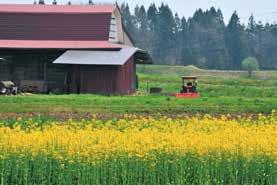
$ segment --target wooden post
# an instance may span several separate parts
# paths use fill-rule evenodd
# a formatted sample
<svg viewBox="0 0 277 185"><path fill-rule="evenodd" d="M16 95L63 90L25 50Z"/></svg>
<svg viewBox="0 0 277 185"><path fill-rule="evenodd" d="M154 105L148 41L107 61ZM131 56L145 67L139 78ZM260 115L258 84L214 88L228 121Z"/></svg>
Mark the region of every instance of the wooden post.
<svg viewBox="0 0 277 185"><path fill-rule="evenodd" d="M44 82L45 86L44 89L46 93L48 90L48 85L47 72L47 59L44 63Z"/></svg>
<svg viewBox="0 0 277 185"><path fill-rule="evenodd" d="M7 61L9 66L9 79L7 80L10 80L14 82L15 78L14 80L14 64L11 58L12 57L7 57Z"/></svg>

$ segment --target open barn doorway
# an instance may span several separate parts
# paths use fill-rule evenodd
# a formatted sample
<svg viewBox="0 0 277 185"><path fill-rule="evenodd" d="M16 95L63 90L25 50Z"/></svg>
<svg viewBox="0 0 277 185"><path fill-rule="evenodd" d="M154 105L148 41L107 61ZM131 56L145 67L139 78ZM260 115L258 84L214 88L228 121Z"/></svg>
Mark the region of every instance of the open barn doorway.
<svg viewBox="0 0 277 185"><path fill-rule="evenodd" d="M14 79L13 70L14 72L13 68L13 66L12 57L10 56L0 56L0 81L13 81Z"/></svg>

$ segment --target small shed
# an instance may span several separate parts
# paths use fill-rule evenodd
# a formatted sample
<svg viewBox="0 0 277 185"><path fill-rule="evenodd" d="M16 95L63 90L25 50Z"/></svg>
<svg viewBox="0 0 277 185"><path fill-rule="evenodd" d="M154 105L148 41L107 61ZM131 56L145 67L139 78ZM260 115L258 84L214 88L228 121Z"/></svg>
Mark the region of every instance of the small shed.
<svg viewBox="0 0 277 185"><path fill-rule="evenodd" d="M74 86L75 90L71 89L69 91L76 91L82 93L101 93L124 94L133 94L136 90L136 64L141 62L145 63L146 62L151 63L150 58L145 52L137 48L131 47L127 47L117 50L110 51L100 50L69 50L67 51L52 63L57 64L70 65L72 69L70 73L67 74L67 83L72 84L78 84L80 85Z"/></svg>

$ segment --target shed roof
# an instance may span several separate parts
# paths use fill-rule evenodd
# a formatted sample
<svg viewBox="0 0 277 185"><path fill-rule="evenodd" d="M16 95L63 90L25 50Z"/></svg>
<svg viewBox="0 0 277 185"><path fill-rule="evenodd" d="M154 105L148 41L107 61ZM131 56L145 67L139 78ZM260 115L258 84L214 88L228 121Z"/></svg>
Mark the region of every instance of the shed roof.
<svg viewBox="0 0 277 185"><path fill-rule="evenodd" d="M102 13L111 13L116 9L116 5L95 5L91 6L85 5L47 5L21 4L0 4L0 12L13 13L41 13L39 14L48 13L68 13L72 14L76 13L80 14L81 13L89 14Z"/></svg>
<svg viewBox="0 0 277 185"><path fill-rule="evenodd" d="M193 79L197 79L197 76L182 76L182 79L190 80Z"/></svg>
<svg viewBox="0 0 277 185"><path fill-rule="evenodd" d="M101 51L97 50L93 51L75 50L69 50L67 51L53 62L55 64L63 64L84 65L123 65L133 56L138 52L143 51L139 49L132 47L128 47L124 48L120 49L122 50L114 51Z"/></svg>
<svg viewBox="0 0 277 185"><path fill-rule="evenodd" d="M7 49L120 49L127 46L118 44L114 44L107 41L71 41L65 40L67 41L57 40L0 40L0 48Z"/></svg>

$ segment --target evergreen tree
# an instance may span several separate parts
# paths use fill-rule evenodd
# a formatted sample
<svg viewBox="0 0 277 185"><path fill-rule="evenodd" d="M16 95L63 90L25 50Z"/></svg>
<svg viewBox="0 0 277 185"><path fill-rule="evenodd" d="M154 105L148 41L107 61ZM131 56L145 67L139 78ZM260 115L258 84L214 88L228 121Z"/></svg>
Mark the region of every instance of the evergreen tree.
<svg viewBox="0 0 277 185"><path fill-rule="evenodd" d="M39 0L38 4L45 4L44 0Z"/></svg>
<svg viewBox="0 0 277 185"><path fill-rule="evenodd" d="M94 5L93 1L91 0L89 0L88 4L90 5Z"/></svg>
<svg viewBox="0 0 277 185"><path fill-rule="evenodd" d="M157 57L158 49L157 44L159 39L157 35L158 23L158 11L155 4L151 4L147 11L147 22L148 34L148 38L146 38L148 41L148 47L150 54L155 58L159 58Z"/></svg>
<svg viewBox="0 0 277 185"><path fill-rule="evenodd" d="M180 32L181 24L181 20L178 14L179 13L175 13L174 22L175 20L174 33L178 34L179 30Z"/></svg>
<svg viewBox="0 0 277 185"><path fill-rule="evenodd" d="M193 16L193 20L198 23L201 24L203 23L204 13L202 9L201 8L197 10L196 11Z"/></svg>
<svg viewBox="0 0 277 185"><path fill-rule="evenodd" d="M179 65L182 64L181 55L181 42L180 38L181 30L181 20L178 14L179 13L175 13L174 20L174 24L175 24L173 29L174 37L174 42L176 43L175 50L175 63Z"/></svg>
<svg viewBox="0 0 277 185"><path fill-rule="evenodd" d="M137 17L138 22L140 26L141 27L139 27L142 32L146 32L147 30L147 18L146 11L143 5L139 8L139 9Z"/></svg>
<svg viewBox="0 0 277 185"><path fill-rule="evenodd" d="M139 46L144 49L148 48L150 43L149 44L148 36L149 38L148 33L148 24L146 11L144 6L141 6L138 10L137 18L137 22L139 26L138 28L139 30L138 34L144 36L139 38L141 39L138 39L138 46Z"/></svg>
<svg viewBox="0 0 277 185"><path fill-rule="evenodd" d="M181 20L180 33L178 38L179 42L178 46L180 51L180 62L178 62L182 65L188 65L193 64L191 63L192 59L189 43L188 44L189 37L188 30L189 32L188 24L184 16Z"/></svg>
<svg viewBox="0 0 277 185"><path fill-rule="evenodd" d="M134 16L133 21L135 25L136 28L139 29L140 29L139 20L140 8L137 4L134 10Z"/></svg>
<svg viewBox="0 0 277 185"><path fill-rule="evenodd" d="M157 25L158 15L158 11L155 4L151 4L147 12L148 28L149 28L151 32L156 32Z"/></svg>
<svg viewBox="0 0 277 185"><path fill-rule="evenodd" d="M247 30L248 32L254 34L256 30L256 23L253 15L252 13L249 19Z"/></svg>
<svg viewBox="0 0 277 185"><path fill-rule="evenodd" d="M124 3L121 5L121 11L123 19L123 23L126 27L128 23L129 23L133 24L131 20L132 18L130 11L129 5Z"/></svg>
<svg viewBox="0 0 277 185"><path fill-rule="evenodd" d="M190 46L191 57L190 58L190 63L198 66L199 67L205 67L206 60L205 57L202 52L202 38L205 38L201 35L205 34L205 30L202 28L203 22L204 13L203 13L202 9L197 9L193 16L193 17L188 19L188 34L189 36L187 41L189 46Z"/></svg>
<svg viewBox="0 0 277 185"><path fill-rule="evenodd" d="M227 27L226 34L226 43L230 57L230 60L229 65L230 69L241 69L241 62L246 56L246 50L243 38L243 34L244 30L243 26L241 26L239 16L238 18L237 12L234 12Z"/></svg>
<svg viewBox="0 0 277 185"><path fill-rule="evenodd" d="M202 46L202 52L206 59L206 68L221 69L222 69L226 68L225 64L228 57L225 41L225 26L224 19L220 10L217 10L213 7L211 7L209 11L208 9L204 14L205 18L204 29L205 30L203 37L204 37Z"/></svg>
<svg viewBox="0 0 277 185"><path fill-rule="evenodd" d="M247 40L250 50L251 57L252 56L258 56L260 51L260 41L259 36L260 34L258 30L258 26L254 18L253 14L252 14L249 19L248 25L246 29L247 36Z"/></svg>
<svg viewBox="0 0 277 185"><path fill-rule="evenodd" d="M121 10L123 18L123 23L128 32L132 33L132 36L135 41L137 40L137 30L135 26L134 19L130 12L130 9L128 4L122 4L121 6Z"/></svg>
<svg viewBox="0 0 277 185"><path fill-rule="evenodd" d="M136 45L150 52L155 62L159 64L188 65L192 64L202 68L215 69L242 69L241 62L246 56L252 56L261 61L260 65L262 69L277 69L277 37L277 24L266 24L264 25L260 22L256 22L253 15L249 18L249 22L246 28L242 25L236 12L232 16L227 26L225 25L223 15L220 9L217 10L213 7L205 11L198 9L190 19L180 18L178 14L174 14L168 6L162 3L158 10L155 4L151 4L147 10L142 6L136 6L133 15L132 15L128 4L122 4L121 9L123 17L123 23L128 31L130 32Z"/></svg>
<svg viewBox="0 0 277 185"><path fill-rule="evenodd" d="M176 60L174 54L175 54L174 50L175 51L174 47L176 47L174 40L174 29L175 23L173 14L170 8L166 5L162 4L159 8L158 21L157 35L159 39L157 43L159 47L158 49L158 53L157 54L159 58L159 63L168 64L174 64Z"/></svg>

